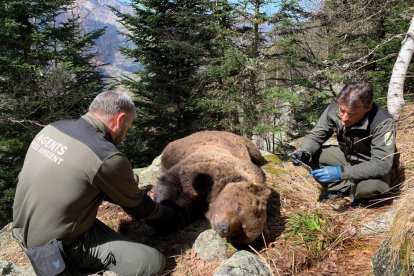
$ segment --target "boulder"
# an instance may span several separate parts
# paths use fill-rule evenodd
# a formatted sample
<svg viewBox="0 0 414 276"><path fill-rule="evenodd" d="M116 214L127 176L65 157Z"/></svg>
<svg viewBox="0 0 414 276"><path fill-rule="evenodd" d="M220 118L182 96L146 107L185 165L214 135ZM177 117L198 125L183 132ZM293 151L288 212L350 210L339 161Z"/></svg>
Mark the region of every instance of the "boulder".
<svg viewBox="0 0 414 276"><path fill-rule="evenodd" d="M157 157L156 157L150 165L146 167L142 168L136 168L132 171L138 176L139 180L139 186L140 188L144 188L147 186L152 186L156 184L158 179L161 175L160 167L161 161L161 155Z"/></svg>
<svg viewBox="0 0 414 276"><path fill-rule="evenodd" d="M383 213L382 213L370 221L361 226L361 234L364 235L369 235L378 234L387 231L389 228L393 214L393 210L389 210Z"/></svg>
<svg viewBox="0 0 414 276"><path fill-rule="evenodd" d="M400 276L403 269L403 267L400 259L397 260L395 265L392 265L391 258L391 253L390 249L389 242L387 239L380 247L376 253L372 258L371 263L372 261L373 272L375 276Z"/></svg>
<svg viewBox="0 0 414 276"><path fill-rule="evenodd" d="M225 238L221 238L214 230L210 229L201 233L197 238L193 245L192 249L196 252L198 257L203 260L210 261L214 260L221 261L226 259L230 257L236 250L231 244L227 243Z"/></svg>
<svg viewBox="0 0 414 276"><path fill-rule="evenodd" d="M32 265L19 266L7 261L4 261L0 260L0 275L17 275L32 276L36 276L36 274L31 266Z"/></svg>
<svg viewBox="0 0 414 276"><path fill-rule="evenodd" d="M264 263L262 261L258 255L242 250L234 254L231 258L224 261L216 271L213 276L254 276L258 275L265 276L269 276L273 275L269 267Z"/></svg>

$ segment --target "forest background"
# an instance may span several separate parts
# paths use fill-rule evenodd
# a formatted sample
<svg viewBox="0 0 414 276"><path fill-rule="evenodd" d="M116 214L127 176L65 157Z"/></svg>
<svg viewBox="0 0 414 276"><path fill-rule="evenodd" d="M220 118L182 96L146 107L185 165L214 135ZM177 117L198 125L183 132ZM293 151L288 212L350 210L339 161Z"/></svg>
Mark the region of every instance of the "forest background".
<svg viewBox="0 0 414 276"><path fill-rule="evenodd" d="M146 166L159 154L168 142L200 130L213 129L230 131L253 139L261 149L284 156L291 150L289 142L304 135L313 125L324 108L335 99L344 83L357 80L369 81L374 84L376 102L386 107L388 85L394 64L414 12L414 0L344 0L340 1L246 0L231 1L219 0L130 0L134 14L127 14L112 8L126 30L123 35L135 45L120 48L122 54L143 65L133 74L112 79L104 74L96 57L100 52L95 46L96 40L104 34L105 28L88 31L82 29L80 16L76 11L77 2L73 0L39 1L4 0L0 5L0 228L11 220L12 207L17 178L27 149L34 136L42 127L55 120L77 118L85 113L94 96L105 89L122 87L134 96L138 116L126 140L120 146L136 168ZM404 85L405 101L413 101L413 69L410 65Z"/></svg>

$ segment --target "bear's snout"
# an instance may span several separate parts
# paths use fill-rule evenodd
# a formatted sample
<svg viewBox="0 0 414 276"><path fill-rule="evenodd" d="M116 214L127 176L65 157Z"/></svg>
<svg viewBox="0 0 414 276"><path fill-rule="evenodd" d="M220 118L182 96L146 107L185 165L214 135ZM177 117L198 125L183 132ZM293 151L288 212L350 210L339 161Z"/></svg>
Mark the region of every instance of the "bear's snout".
<svg viewBox="0 0 414 276"><path fill-rule="evenodd" d="M223 238L226 238L230 233L230 222L225 218L219 218L217 214L215 214L211 216L211 225L213 230Z"/></svg>
<svg viewBox="0 0 414 276"><path fill-rule="evenodd" d="M226 221L222 221L220 222L216 225L215 230L220 236L227 234L229 230L229 223Z"/></svg>

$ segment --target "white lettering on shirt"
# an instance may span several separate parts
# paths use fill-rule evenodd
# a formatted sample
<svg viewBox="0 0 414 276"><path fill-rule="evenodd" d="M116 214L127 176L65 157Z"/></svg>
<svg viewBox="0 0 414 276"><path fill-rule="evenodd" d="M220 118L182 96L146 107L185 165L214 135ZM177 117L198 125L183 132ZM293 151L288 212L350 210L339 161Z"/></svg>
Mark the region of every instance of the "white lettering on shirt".
<svg viewBox="0 0 414 276"><path fill-rule="evenodd" d="M63 155L69 147L63 145L55 140L43 134L41 134L31 142L30 148L39 153L44 157L56 164L59 165L64 161Z"/></svg>

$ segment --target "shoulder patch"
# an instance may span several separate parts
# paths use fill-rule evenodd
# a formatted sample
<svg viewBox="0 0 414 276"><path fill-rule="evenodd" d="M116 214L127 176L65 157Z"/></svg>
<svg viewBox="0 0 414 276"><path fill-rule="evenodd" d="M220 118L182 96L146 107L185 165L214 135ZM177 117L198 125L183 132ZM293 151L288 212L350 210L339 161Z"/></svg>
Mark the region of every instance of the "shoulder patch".
<svg viewBox="0 0 414 276"><path fill-rule="evenodd" d="M384 141L385 145L390 146L393 142L394 136L393 138L393 134L392 132L388 132L384 134Z"/></svg>

